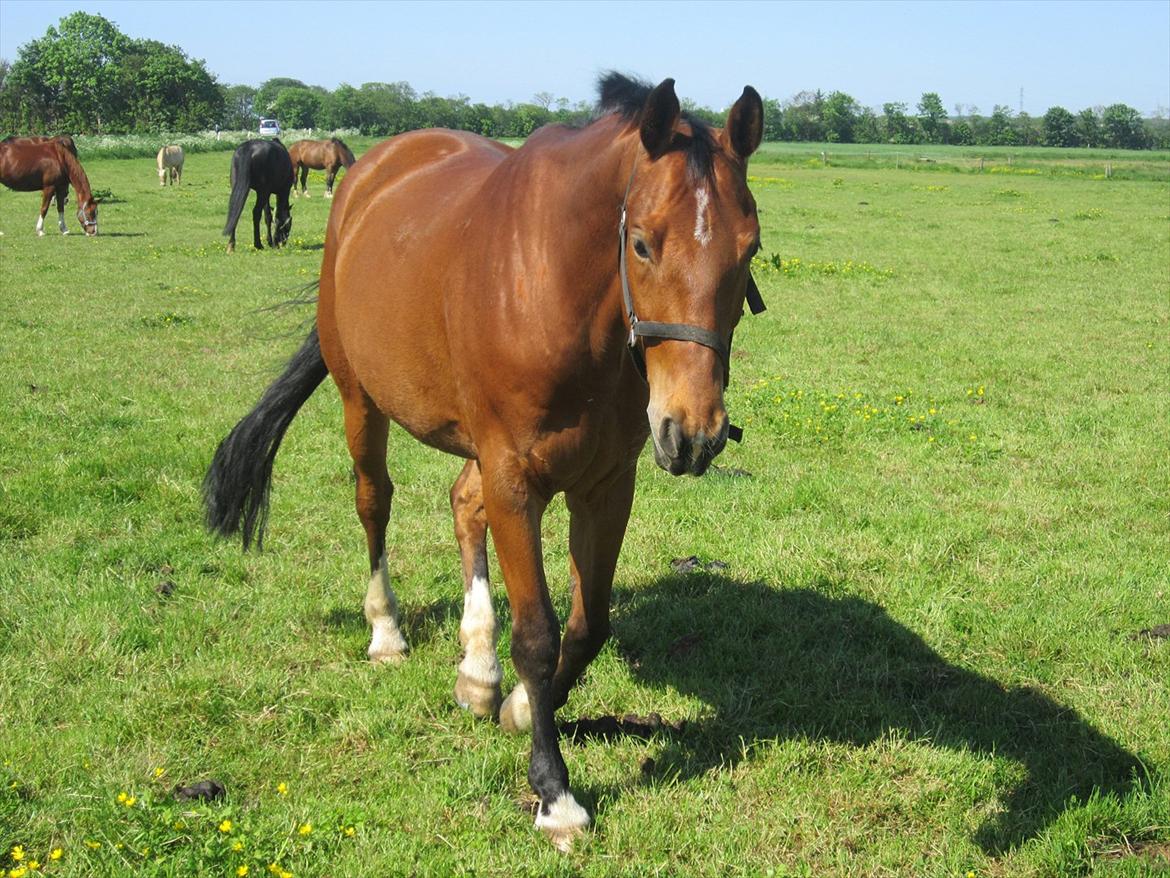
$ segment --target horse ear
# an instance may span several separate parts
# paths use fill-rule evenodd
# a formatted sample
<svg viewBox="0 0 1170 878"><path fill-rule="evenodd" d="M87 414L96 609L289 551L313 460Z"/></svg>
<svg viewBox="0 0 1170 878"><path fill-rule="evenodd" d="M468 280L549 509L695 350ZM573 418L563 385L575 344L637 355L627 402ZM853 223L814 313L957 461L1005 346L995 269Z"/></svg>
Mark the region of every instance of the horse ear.
<svg viewBox="0 0 1170 878"><path fill-rule="evenodd" d="M649 93L641 114L640 134L641 142L652 159L656 159L666 152L672 139L675 127L680 115L680 105L674 90L674 79L667 78Z"/></svg>
<svg viewBox="0 0 1170 878"><path fill-rule="evenodd" d="M732 149L736 156L742 159L746 159L757 150L762 138L763 116L763 105L761 97L755 89L749 85L744 87L743 93L729 111L725 129Z"/></svg>

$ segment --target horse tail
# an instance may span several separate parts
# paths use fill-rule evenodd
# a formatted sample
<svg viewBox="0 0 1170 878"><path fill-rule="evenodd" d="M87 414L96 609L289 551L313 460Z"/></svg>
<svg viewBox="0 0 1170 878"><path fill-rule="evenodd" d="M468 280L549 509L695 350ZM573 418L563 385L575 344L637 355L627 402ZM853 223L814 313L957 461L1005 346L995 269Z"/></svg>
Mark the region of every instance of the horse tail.
<svg viewBox="0 0 1170 878"><path fill-rule="evenodd" d="M254 542L260 549L267 520L273 463L285 432L299 410L329 373L321 353L317 329L315 325L299 350L290 360L281 376L268 388L255 408L238 423L218 447L203 482L206 525L212 532L225 537L240 532L245 550Z"/></svg>
<svg viewBox="0 0 1170 878"><path fill-rule="evenodd" d="M335 137L332 140L339 148L341 152L343 165L348 168L354 164L356 159L353 153L350 149L343 141Z"/></svg>
<svg viewBox="0 0 1170 878"><path fill-rule="evenodd" d="M236 227L247 200L251 186L250 175L250 157L243 150L239 150L233 155L231 171L231 191L227 221L222 235L232 235Z"/></svg>

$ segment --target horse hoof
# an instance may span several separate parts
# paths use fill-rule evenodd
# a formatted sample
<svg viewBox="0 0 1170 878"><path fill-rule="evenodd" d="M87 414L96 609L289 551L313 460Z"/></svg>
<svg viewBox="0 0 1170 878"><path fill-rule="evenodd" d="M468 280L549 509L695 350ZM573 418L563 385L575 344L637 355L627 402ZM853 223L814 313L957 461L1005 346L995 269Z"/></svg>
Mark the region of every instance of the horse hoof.
<svg viewBox="0 0 1170 878"><path fill-rule="evenodd" d="M546 807L542 801L536 817L535 826L542 831L559 850L565 853L570 852L576 839L582 836L590 821L588 814L575 800L570 791L565 791L550 805Z"/></svg>
<svg viewBox="0 0 1170 878"><path fill-rule="evenodd" d="M486 685L459 672L454 690L454 697L459 706L470 711L475 717L483 719L495 717L499 712L501 701L501 694L498 682L494 685Z"/></svg>
<svg viewBox="0 0 1170 878"><path fill-rule="evenodd" d="M37 236L39 237L43 237L46 233L42 230L37 230Z"/></svg>
<svg viewBox="0 0 1170 878"><path fill-rule="evenodd" d="M372 664L388 664L399 665L406 659L408 652L408 646L397 626L375 625L371 641L368 650L368 655Z"/></svg>
<svg viewBox="0 0 1170 878"><path fill-rule="evenodd" d="M530 707L526 691L523 684L517 684L499 709L499 720L501 729L509 733L525 733L530 731L532 724Z"/></svg>

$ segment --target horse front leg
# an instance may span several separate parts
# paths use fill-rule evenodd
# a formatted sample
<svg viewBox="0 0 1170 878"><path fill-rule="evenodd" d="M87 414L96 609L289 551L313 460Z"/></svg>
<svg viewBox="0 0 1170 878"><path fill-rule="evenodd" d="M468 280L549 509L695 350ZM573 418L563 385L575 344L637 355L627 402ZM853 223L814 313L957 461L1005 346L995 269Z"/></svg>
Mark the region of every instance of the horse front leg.
<svg viewBox="0 0 1170 878"><path fill-rule="evenodd" d="M326 183L326 198L333 198L333 186L337 171L337 166L331 166L325 171L327 172Z"/></svg>
<svg viewBox="0 0 1170 878"><path fill-rule="evenodd" d="M520 713L520 699L531 730L532 744L528 780L540 800L535 823L561 850L566 850L589 823L589 816L570 793L567 769L559 749L552 686L559 645L559 625L548 594L541 552L540 523L547 502L530 483L523 464L509 453L494 458L482 458L485 507L513 615L511 650L513 662L523 690L511 701L513 713ZM504 708L501 708L501 725L506 727Z"/></svg>
<svg viewBox="0 0 1170 878"><path fill-rule="evenodd" d="M498 625L492 603L489 581L487 550L487 521L484 506L482 476L477 460L469 460L451 490L450 497L456 537L460 551L464 585L464 607L459 633L464 652L459 668L454 693L457 703L479 717L496 716L501 700L502 671L496 652Z"/></svg>
<svg viewBox="0 0 1170 878"><path fill-rule="evenodd" d="M570 572L572 580L572 606L561 645L559 662L551 686L554 709L566 704L571 689L608 639L610 631L609 612L613 578L630 513L634 491L636 462L610 482L593 491L566 495L570 516Z"/></svg>
<svg viewBox="0 0 1170 878"><path fill-rule="evenodd" d="M270 197L267 197L264 203L264 212L266 227L266 233L268 245L270 248L275 246L272 231L273 214L272 213Z"/></svg>

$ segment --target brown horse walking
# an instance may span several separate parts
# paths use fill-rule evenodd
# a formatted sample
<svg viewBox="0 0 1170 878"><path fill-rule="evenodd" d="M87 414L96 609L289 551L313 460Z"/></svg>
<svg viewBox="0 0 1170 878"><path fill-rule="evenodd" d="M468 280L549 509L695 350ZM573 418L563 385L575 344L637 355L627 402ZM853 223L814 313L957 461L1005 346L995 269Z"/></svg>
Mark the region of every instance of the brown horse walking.
<svg viewBox="0 0 1170 878"><path fill-rule="evenodd" d="M310 168L326 171L326 198L333 197L333 185L337 172L342 167L349 168L356 162L352 152L344 142L335 137L325 140L303 140L293 143L289 148L289 154L294 168L294 194L309 197L307 189L307 176Z"/></svg>
<svg viewBox="0 0 1170 878"><path fill-rule="evenodd" d="M420 441L468 460L450 493L465 588L456 700L479 716L495 715L505 729L532 732L529 781L541 800L535 824L564 848L590 821L570 791L553 715L609 635L609 594L631 507L639 451L651 435L657 464L674 474L702 474L725 444L730 427L723 400L729 344L750 284L749 263L759 244L759 222L746 179L747 161L761 139L763 107L756 90L746 87L720 130L683 115L670 78L655 88L612 74L601 81L601 117L586 127L546 126L517 150L466 132L431 130L405 134L380 144L356 165L331 210L321 273L316 327L281 376L220 445L204 482L209 526L223 534L242 531L245 545L262 538L273 459L291 418L328 373L343 399L345 430L357 477L356 505L367 539L371 570L364 610L372 628L371 661L398 663L407 654L389 574L385 537L393 490L386 466L388 423L393 419ZM572 604L563 639L547 586L541 550L541 519L551 497L564 491L570 513ZM502 705L485 538L490 527L512 612L512 657L520 682Z"/></svg>
<svg viewBox="0 0 1170 878"><path fill-rule="evenodd" d="M71 137L50 138L30 137L26 138L10 138L0 141L0 182L14 191L42 191L42 203L36 227L37 236L44 236L44 220L51 201L56 198L61 234L68 234L64 216L64 209L70 184L75 189L78 203L77 217L87 235L96 235L98 231L97 212L98 202L94 199L87 176L76 157L76 149Z"/></svg>

